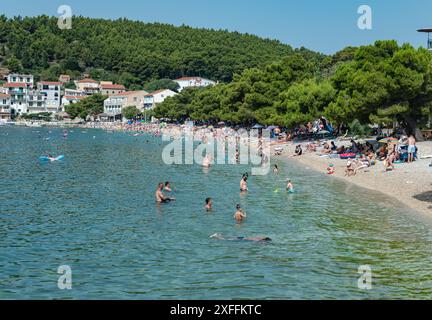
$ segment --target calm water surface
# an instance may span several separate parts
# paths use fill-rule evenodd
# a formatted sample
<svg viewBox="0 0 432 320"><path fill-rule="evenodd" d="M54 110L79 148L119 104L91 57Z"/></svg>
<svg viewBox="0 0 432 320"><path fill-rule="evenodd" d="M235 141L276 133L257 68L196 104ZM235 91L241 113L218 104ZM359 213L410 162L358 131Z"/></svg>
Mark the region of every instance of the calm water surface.
<svg viewBox="0 0 432 320"><path fill-rule="evenodd" d="M121 133L110 134L102 131L74 129L67 140L62 139L62 129L28 128L0 127L0 299L232 299L363 299L432 298L432 224L403 209L399 209L386 197L334 180L295 164L278 162L282 172L264 177L250 177L250 194L243 196L238 193L240 176L249 168L239 166L216 166L206 173L199 166L165 166L161 159L162 141L154 137L134 137ZM154 202L154 193L157 182L172 180L177 202L157 207ZM217 232L229 236L270 236L274 243L264 244L212 240L208 237ZM61 265L70 265L73 273L73 289L65 292L57 288L57 268ZM357 289L359 265L371 265L373 272L373 289L367 292ZM247 221L238 226L232 219L236 203L241 203L249 215ZM47 152L66 155L65 162L40 164L38 157ZM284 187L284 180L289 177L296 183L297 193L293 195L275 191ZM215 210L212 215L203 211L205 197L213 197Z"/></svg>

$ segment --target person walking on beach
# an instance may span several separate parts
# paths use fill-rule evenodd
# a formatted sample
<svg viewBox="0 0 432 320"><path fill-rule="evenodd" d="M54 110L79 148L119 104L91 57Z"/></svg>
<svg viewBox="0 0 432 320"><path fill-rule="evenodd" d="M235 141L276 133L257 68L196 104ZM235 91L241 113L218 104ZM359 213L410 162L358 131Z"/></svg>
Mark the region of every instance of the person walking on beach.
<svg viewBox="0 0 432 320"><path fill-rule="evenodd" d="M412 163L414 161L414 157L416 150L416 140L414 136L412 134L408 139L408 163Z"/></svg>
<svg viewBox="0 0 432 320"><path fill-rule="evenodd" d="M247 215L246 214L241 207L240 204L237 204L236 209L237 210L235 214L234 213L234 218L238 223L242 222L246 219Z"/></svg>
<svg viewBox="0 0 432 320"><path fill-rule="evenodd" d="M242 178L240 182L240 191L243 192L247 192L248 190L247 184L248 176L246 173Z"/></svg>

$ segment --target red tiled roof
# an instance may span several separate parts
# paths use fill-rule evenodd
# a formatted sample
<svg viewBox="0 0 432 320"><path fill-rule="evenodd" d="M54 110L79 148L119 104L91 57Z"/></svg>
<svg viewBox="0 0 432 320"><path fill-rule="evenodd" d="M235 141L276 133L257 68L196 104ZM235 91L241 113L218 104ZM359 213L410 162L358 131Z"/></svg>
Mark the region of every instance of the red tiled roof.
<svg viewBox="0 0 432 320"><path fill-rule="evenodd" d="M105 84L100 86L102 87L100 88L105 89L110 89L125 90L125 89L124 85L116 84Z"/></svg>
<svg viewBox="0 0 432 320"><path fill-rule="evenodd" d="M78 83L98 83L98 82L92 79L87 78L85 79L79 80Z"/></svg>
<svg viewBox="0 0 432 320"><path fill-rule="evenodd" d="M117 94L113 94L110 96L124 96L134 94L138 94L144 92L141 90L137 90L139 91L130 91L122 92Z"/></svg>
<svg viewBox="0 0 432 320"><path fill-rule="evenodd" d="M10 95L8 94L0 93L0 97L3 98L10 98Z"/></svg>
<svg viewBox="0 0 432 320"><path fill-rule="evenodd" d="M197 80L204 80L204 78L198 77L181 77L181 78L174 80L177 81L182 81Z"/></svg>
<svg viewBox="0 0 432 320"><path fill-rule="evenodd" d="M13 87L17 87L21 88L23 87L27 87L27 84L23 83L5 83L3 86L7 88Z"/></svg>

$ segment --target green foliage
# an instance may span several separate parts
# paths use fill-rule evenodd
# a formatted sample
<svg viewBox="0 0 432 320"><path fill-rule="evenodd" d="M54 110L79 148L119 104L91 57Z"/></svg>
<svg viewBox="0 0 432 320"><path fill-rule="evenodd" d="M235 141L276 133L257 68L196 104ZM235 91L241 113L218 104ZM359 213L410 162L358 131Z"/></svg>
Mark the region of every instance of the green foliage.
<svg viewBox="0 0 432 320"><path fill-rule="evenodd" d="M360 137L364 137L369 136L372 132L372 130L370 126L366 125L362 125L359 120L355 119L348 125L350 135Z"/></svg>
<svg viewBox="0 0 432 320"><path fill-rule="evenodd" d="M144 90L148 91L149 92L153 92L162 89L168 89L177 92L179 88L179 84L175 82L170 79L161 79L159 80L154 80L144 85Z"/></svg>
<svg viewBox="0 0 432 320"><path fill-rule="evenodd" d="M432 106L432 55L425 49L415 49L408 45L398 46L395 41L377 41L375 44L358 48L349 47L331 57L320 60L304 54L297 53L265 67L248 69L234 77L231 83L200 90L182 92L174 98L168 99L156 108L156 116L180 120L189 118L195 120L204 120L212 122L225 121L236 124L249 124L257 122L267 125L272 124L291 127L317 118L324 115L335 125L350 123L356 134L365 136L369 131L368 123L387 125L397 122L409 133L416 133L419 139L418 127L426 124L430 117Z"/></svg>
<svg viewBox="0 0 432 320"><path fill-rule="evenodd" d="M41 112L41 113L23 114L21 116L22 119L29 120L37 120L49 122L51 121L51 118L52 114L48 112Z"/></svg>
<svg viewBox="0 0 432 320"><path fill-rule="evenodd" d="M66 106L65 110L70 116L73 119L78 117L82 119L86 119L88 115L89 116L95 116L103 112L104 108L103 102L108 98L100 94L95 94L84 99L74 104L69 104L71 105Z"/></svg>
<svg viewBox="0 0 432 320"><path fill-rule="evenodd" d="M220 30L196 29L185 26L177 27L170 25L156 23L150 24L125 19L109 20L85 18L80 16L73 17L73 28L69 30L60 30L57 26L57 17L40 16L36 17L20 17L8 18L3 15L0 19L0 43L2 48L6 47L6 64L13 72L24 71L39 76L42 71L57 63L60 73L88 72L97 79L103 77L107 80L115 80L129 87L133 85L141 86L154 79L173 79L183 76L201 76L220 81L231 81L234 74L239 73L248 68L262 67L271 62L293 54L294 49L275 40L262 39L256 36ZM298 53L319 61L324 56L302 48Z"/></svg>
<svg viewBox="0 0 432 320"><path fill-rule="evenodd" d="M139 109L135 106L128 106L122 110L122 116L127 119L131 119L135 117L141 113Z"/></svg>

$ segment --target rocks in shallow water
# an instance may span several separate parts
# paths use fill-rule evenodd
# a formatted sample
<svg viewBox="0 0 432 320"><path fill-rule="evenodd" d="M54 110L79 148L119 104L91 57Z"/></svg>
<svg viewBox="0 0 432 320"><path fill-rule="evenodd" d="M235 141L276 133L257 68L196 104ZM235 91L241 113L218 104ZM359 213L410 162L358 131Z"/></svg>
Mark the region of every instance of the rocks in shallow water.
<svg viewBox="0 0 432 320"><path fill-rule="evenodd" d="M415 195L414 198L420 201L427 202L428 202L432 203L432 191L428 191L421 194Z"/></svg>

